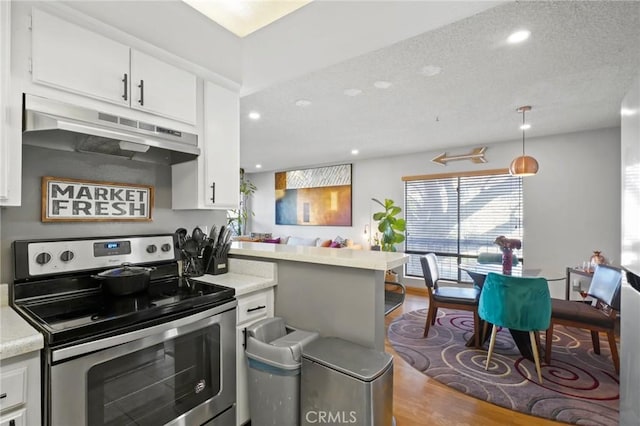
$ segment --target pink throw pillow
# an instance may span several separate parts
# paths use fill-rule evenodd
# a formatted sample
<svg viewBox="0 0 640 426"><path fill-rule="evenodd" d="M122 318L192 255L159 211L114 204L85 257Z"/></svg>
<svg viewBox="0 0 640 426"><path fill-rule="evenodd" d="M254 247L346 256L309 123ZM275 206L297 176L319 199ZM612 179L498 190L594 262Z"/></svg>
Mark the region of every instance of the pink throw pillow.
<svg viewBox="0 0 640 426"><path fill-rule="evenodd" d="M338 242L334 241L328 246L331 248L340 248L343 246Z"/></svg>
<svg viewBox="0 0 640 426"><path fill-rule="evenodd" d="M266 239L262 242L267 243L280 244L280 237L276 238L268 239Z"/></svg>

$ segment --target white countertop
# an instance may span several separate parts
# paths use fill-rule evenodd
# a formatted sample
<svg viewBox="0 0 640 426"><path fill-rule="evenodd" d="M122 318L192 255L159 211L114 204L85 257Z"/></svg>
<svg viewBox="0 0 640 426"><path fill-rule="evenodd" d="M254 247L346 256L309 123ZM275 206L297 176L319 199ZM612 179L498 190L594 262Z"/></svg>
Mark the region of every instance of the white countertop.
<svg viewBox="0 0 640 426"><path fill-rule="evenodd" d="M301 246L278 244L246 242L232 242L230 254L235 255L258 257L268 259L294 261L318 264L385 271L400 266L408 262L410 256L405 253L358 250L343 248L332 248Z"/></svg>
<svg viewBox="0 0 640 426"><path fill-rule="evenodd" d="M8 305L7 289L7 285L0 285L0 359L4 359L20 355L39 350L43 347L43 336L26 322L23 318Z"/></svg>
<svg viewBox="0 0 640 426"><path fill-rule="evenodd" d="M268 262L254 261L242 259L229 259L229 272L218 275L211 275L207 274L193 279L213 284L234 288L236 297L240 296L277 285L277 275L276 271L277 267L276 263Z"/></svg>

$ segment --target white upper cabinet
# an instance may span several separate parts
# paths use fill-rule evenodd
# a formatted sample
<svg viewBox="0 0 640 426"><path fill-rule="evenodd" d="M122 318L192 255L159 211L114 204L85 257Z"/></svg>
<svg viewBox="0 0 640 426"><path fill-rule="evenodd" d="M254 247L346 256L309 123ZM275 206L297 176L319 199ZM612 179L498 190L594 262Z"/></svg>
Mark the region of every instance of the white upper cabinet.
<svg viewBox="0 0 640 426"><path fill-rule="evenodd" d="M196 161L172 165L172 209L237 209L239 202L239 93L205 81L203 101L203 136L200 147L202 152Z"/></svg>
<svg viewBox="0 0 640 426"><path fill-rule="evenodd" d="M32 18L32 78L34 82L108 102L129 107L186 123L192 125L196 124L196 75L159 60L111 39L37 9L34 8Z"/></svg>
<svg viewBox="0 0 640 426"><path fill-rule="evenodd" d="M204 155L205 159L205 168L206 182L209 183L209 188L205 188L205 204L211 206L219 206L234 209L238 207L239 199L239 95L235 92L210 83L206 81L204 89L204 135L206 146ZM216 188L211 188L212 184Z"/></svg>
<svg viewBox="0 0 640 426"><path fill-rule="evenodd" d="M0 1L0 206L15 206L21 204L21 168L22 164L21 155L21 94L16 91L10 80L11 70L11 12L12 2Z"/></svg>
<svg viewBox="0 0 640 426"><path fill-rule="evenodd" d="M153 57L131 48L131 92L133 96L131 100L131 107L137 109L179 120L191 124L195 123L196 113L196 76L186 71L168 64Z"/></svg>
<svg viewBox="0 0 640 426"><path fill-rule="evenodd" d="M94 98L127 106L129 105L128 82L130 55L129 47L34 8L32 18L32 81Z"/></svg>

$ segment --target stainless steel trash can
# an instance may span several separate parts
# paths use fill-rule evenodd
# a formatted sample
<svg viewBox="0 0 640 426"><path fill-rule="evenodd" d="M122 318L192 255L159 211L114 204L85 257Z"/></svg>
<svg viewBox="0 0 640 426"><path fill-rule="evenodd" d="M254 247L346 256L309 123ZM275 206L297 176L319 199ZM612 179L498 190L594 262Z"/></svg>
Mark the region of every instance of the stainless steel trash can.
<svg viewBox="0 0 640 426"><path fill-rule="evenodd" d="M393 422L393 359L391 355L368 348L337 338L330 337L317 339L304 347L302 360L301 391L301 425L333 424L345 424L367 426L391 426Z"/></svg>
<svg viewBox="0 0 640 426"><path fill-rule="evenodd" d="M299 421L300 397L300 375L302 352L304 346L319 337L318 333L291 328L286 326L283 318L275 317L260 321L247 328L247 339L246 352L248 364L249 407L252 426L272 425L277 426L297 426Z"/></svg>

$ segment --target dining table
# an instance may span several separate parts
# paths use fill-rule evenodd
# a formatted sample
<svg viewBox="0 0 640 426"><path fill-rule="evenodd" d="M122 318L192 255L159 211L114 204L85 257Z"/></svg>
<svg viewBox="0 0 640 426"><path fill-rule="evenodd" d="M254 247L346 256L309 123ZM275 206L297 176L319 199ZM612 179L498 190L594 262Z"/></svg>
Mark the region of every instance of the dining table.
<svg viewBox="0 0 640 426"><path fill-rule="evenodd" d="M486 277L490 272L502 274L502 265L495 263L471 263L469 264L461 264L457 267L462 271L466 272L472 280L475 286L481 291ZM509 329L513 339L520 352L523 357L533 361L534 359L528 331ZM524 277L542 277L550 281L557 281L564 280L566 277L556 277L553 273L549 274L543 272L543 270L534 268L528 269L523 268L522 263L512 266L511 276ZM467 341L466 346L474 346L474 335ZM479 340L483 343L489 337L487 332L487 335L482 334ZM484 328L484 321L480 319L481 323L479 329L481 333Z"/></svg>

